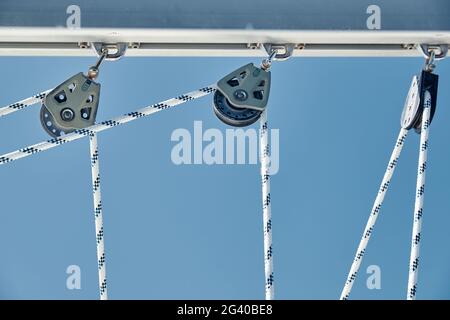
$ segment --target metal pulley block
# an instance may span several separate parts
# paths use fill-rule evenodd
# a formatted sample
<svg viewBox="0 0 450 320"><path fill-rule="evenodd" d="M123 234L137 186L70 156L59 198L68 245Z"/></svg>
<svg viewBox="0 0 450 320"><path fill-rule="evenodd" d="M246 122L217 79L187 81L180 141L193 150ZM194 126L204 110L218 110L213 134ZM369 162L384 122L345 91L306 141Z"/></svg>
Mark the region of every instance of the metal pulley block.
<svg viewBox="0 0 450 320"><path fill-rule="evenodd" d="M421 133L422 112L423 114L425 100L424 98L426 90L430 93L431 97L430 123L432 120L436 109L438 85L439 76L423 69L420 76L414 76L407 96L401 118L401 125L403 128L408 130L414 128L417 133Z"/></svg>
<svg viewBox="0 0 450 320"><path fill-rule="evenodd" d="M54 137L73 132L73 131L91 126L95 123L99 103L100 91L100 84L94 81L98 77L100 64L105 60L114 61L120 59L125 53L127 47L125 43L117 43L113 44L105 43L92 43L92 46L98 56L98 60L94 66L90 67L86 75L80 72L62 83L46 95L43 100L40 115L41 124L47 133Z"/></svg>
<svg viewBox="0 0 450 320"><path fill-rule="evenodd" d="M96 82L87 76L80 72L65 81L47 94L43 101L41 109L40 118L42 126L51 136L56 137L72 132L77 129L84 128L93 125L95 121L99 103L100 89L100 84Z"/></svg>
<svg viewBox="0 0 450 320"><path fill-rule="evenodd" d="M265 109L269 98L271 77L270 71L256 67L252 62L232 72L220 80L217 84L217 90L214 96L214 112L221 121L231 126L240 127L251 125L258 120Z"/></svg>

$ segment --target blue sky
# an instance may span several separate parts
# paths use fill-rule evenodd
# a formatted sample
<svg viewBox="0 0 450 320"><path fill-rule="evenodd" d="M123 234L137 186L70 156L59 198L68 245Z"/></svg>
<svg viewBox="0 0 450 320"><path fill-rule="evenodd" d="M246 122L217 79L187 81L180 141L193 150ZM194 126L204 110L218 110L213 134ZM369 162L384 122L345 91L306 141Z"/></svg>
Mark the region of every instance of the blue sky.
<svg viewBox="0 0 450 320"><path fill-rule="evenodd" d="M280 170L272 180L272 206L276 297L280 299L338 299L399 129L399 119L412 76L421 70L422 58L295 58L273 65L269 116L271 127L280 129ZM193 129L194 120L202 120L204 128L227 129L212 113L212 96L207 97L99 134L109 295L112 299L262 299L264 294L262 218L259 170L258 165L173 165L170 156L174 142L170 141L171 132L179 128ZM0 257L0 298L93 299L98 298L95 239L88 140L85 139L0 167ZM125 58L117 62L104 62L99 79L102 86L98 120L104 120L215 82L224 75L250 61L259 63L259 59L237 58ZM405 299L406 293L419 137L411 131L350 298L356 299ZM450 299L450 251L445 249L449 242L450 210L450 157L448 138L450 63L442 60L436 68L441 77L437 112L430 131L430 144L422 238L418 299ZM95 58L55 58L1 57L0 68L4 76L0 82L0 105L5 105L52 87L94 63ZM0 154L47 139L39 121L39 105L0 119ZM73 264L81 267L81 290L67 290L65 268ZM381 267L381 290L367 290L365 269L372 264Z"/></svg>

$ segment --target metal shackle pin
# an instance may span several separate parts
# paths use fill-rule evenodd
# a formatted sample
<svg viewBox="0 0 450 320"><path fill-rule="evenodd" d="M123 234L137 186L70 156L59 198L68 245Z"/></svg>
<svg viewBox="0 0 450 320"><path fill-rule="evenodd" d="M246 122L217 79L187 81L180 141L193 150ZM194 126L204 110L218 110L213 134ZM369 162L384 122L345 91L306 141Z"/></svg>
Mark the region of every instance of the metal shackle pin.
<svg viewBox="0 0 450 320"><path fill-rule="evenodd" d="M277 50L273 49L268 57L262 60L261 65L261 69L265 70L263 71L268 71L270 68L272 64L273 60L277 53Z"/></svg>
<svg viewBox="0 0 450 320"><path fill-rule="evenodd" d="M423 69L428 72L434 72L432 71L436 68L435 61L440 60L446 58L446 57L448 53L448 45L443 44L435 45L421 44L419 47L420 50L425 59L425 64Z"/></svg>
<svg viewBox="0 0 450 320"><path fill-rule="evenodd" d="M427 57L425 61L425 65L424 69L429 72L433 72L434 68L435 70L436 65L434 64L436 55L435 49L431 49L429 53L429 57Z"/></svg>
<svg viewBox="0 0 450 320"><path fill-rule="evenodd" d="M89 79L94 80L96 79L99 73L99 68L101 64L104 60L108 54L108 49L106 48L102 48L101 54L96 64L95 65L90 67L88 71L87 75Z"/></svg>

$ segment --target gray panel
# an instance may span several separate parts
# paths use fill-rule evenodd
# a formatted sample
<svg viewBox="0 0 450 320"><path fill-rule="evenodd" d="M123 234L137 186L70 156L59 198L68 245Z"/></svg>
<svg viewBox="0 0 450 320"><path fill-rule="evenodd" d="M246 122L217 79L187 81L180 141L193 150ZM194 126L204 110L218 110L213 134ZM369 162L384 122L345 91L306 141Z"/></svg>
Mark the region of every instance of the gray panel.
<svg viewBox="0 0 450 320"><path fill-rule="evenodd" d="M155 1L121 0L98 1L88 0L47 0L43 1L29 0L0 0L0 26L37 26L42 27L65 26L67 17L66 8L73 3L81 7L81 27L122 28L148 28L241 29L245 28L283 30L366 30L367 7L372 4L380 5L382 16L382 30L450 30L450 0L349 0L345 1L329 0L197 0L159 0Z"/></svg>

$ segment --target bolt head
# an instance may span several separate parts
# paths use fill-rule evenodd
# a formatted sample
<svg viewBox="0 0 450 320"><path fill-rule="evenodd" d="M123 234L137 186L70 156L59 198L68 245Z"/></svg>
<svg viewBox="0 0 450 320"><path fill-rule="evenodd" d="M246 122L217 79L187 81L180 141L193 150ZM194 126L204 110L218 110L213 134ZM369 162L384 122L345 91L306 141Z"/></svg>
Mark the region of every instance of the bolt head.
<svg viewBox="0 0 450 320"><path fill-rule="evenodd" d="M244 101L248 99L248 95L246 91L242 89L239 89L234 92L234 96L236 99L236 100L240 101Z"/></svg>
<svg viewBox="0 0 450 320"><path fill-rule="evenodd" d="M68 108L66 108L61 111L61 116L62 120L67 121L72 121L74 119L75 115L72 109Z"/></svg>

